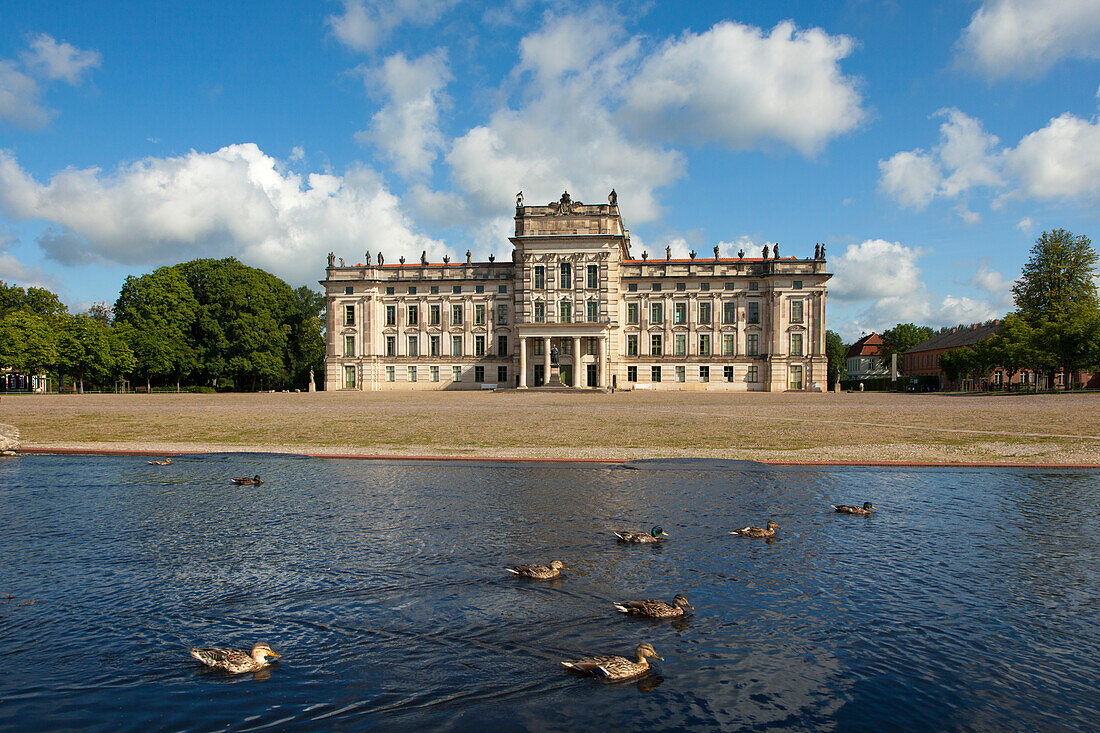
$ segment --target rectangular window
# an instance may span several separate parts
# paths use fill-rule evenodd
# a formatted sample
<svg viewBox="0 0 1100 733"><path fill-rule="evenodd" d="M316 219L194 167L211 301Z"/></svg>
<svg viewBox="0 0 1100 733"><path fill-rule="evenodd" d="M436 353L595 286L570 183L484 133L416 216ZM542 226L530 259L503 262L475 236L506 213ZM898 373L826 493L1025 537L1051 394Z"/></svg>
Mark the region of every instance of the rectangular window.
<svg viewBox="0 0 1100 733"><path fill-rule="evenodd" d="M674 324L679 325L686 324L687 320L687 302L676 302L674 308Z"/></svg>
<svg viewBox="0 0 1100 733"><path fill-rule="evenodd" d="M586 304L586 321L593 323L598 321L598 313L599 305L598 301L588 301Z"/></svg>
<svg viewBox="0 0 1100 733"><path fill-rule="evenodd" d="M507 293L507 285L502 284L498 286L498 293Z"/></svg>
<svg viewBox="0 0 1100 733"><path fill-rule="evenodd" d="M635 302L627 303L627 324L639 324L639 304Z"/></svg>
<svg viewBox="0 0 1100 733"><path fill-rule="evenodd" d="M699 375L700 381L705 383L710 381L710 370L709 366L699 366Z"/></svg>
<svg viewBox="0 0 1100 733"><path fill-rule="evenodd" d="M803 323L803 315L804 301L800 300L792 300L790 303L790 323Z"/></svg>
<svg viewBox="0 0 1100 733"><path fill-rule="evenodd" d="M430 382L440 382L439 366L429 366L430 374Z"/></svg>
<svg viewBox="0 0 1100 733"><path fill-rule="evenodd" d="M708 282L702 282L704 283L700 283L700 290L703 291L709 291L712 285Z"/></svg>
<svg viewBox="0 0 1100 733"><path fill-rule="evenodd" d="M497 304L497 317L496 321L497 325L508 325L508 306L505 304Z"/></svg>
<svg viewBox="0 0 1100 733"><path fill-rule="evenodd" d="M395 367L391 365L385 367L385 378L387 382L395 382Z"/></svg>
<svg viewBox="0 0 1100 733"><path fill-rule="evenodd" d="M353 286L345 286L345 291L344 291L346 295L351 295L355 292Z"/></svg>
<svg viewBox="0 0 1100 733"><path fill-rule="evenodd" d="M407 376L409 382L417 382L417 366L407 366Z"/></svg>
<svg viewBox="0 0 1100 733"><path fill-rule="evenodd" d="M344 356L351 357L355 356L355 337L352 335L346 335L344 341Z"/></svg>
<svg viewBox="0 0 1100 733"><path fill-rule="evenodd" d="M757 282L750 282L749 285L749 290L751 291L755 291L759 289L759 283Z"/></svg>
<svg viewBox="0 0 1100 733"><path fill-rule="evenodd" d="M461 382L462 370L462 366L452 366L452 382Z"/></svg>
<svg viewBox="0 0 1100 733"><path fill-rule="evenodd" d="M676 366L675 369L676 377L676 381L680 383L686 382L686 366Z"/></svg>
<svg viewBox="0 0 1100 733"><path fill-rule="evenodd" d="M709 356L711 352L711 338L710 334L699 334L699 343L698 354L701 356Z"/></svg>
<svg viewBox="0 0 1100 733"><path fill-rule="evenodd" d="M395 287L393 286L387 286L385 290L386 295L394 295L395 293Z"/></svg>
<svg viewBox="0 0 1100 733"><path fill-rule="evenodd" d="M751 383L755 383L759 381L759 367L755 365L751 365L748 367L746 381Z"/></svg>
<svg viewBox="0 0 1100 733"><path fill-rule="evenodd" d="M676 290L680 292L686 291L686 283L680 282L676 284Z"/></svg>
<svg viewBox="0 0 1100 733"><path fill-rule="evenodd" d="M463 350L463 337L460 335L453 335L451 339L451 356L462 356Z"/></svg>
<svg viewBox="0 0 1100 733"><path fill-rule="evenodd" d="M455 294L460 294L462 291L462 286L460 285L456 285L452 286L452 293Z"/></svg>
<svg viewBox="0 0 1100 733"><path fill-rule="evenodd" d="M803 356L803 335L800 333L792 333L790 336L790 354L793 356Z"/></svg>
<svg viewBox="0 0 1100 733"><path fill-rule="evenodd" d="M736 283L734 282L725 282L724 285L724 290L730 291L731 290L735 290L736 288Z"/></svg>
<svg viewBox="0 0 1100 733"><path fill-rule="evenodd" d="M638 357L638 334L627 334L627 356Z"/></svg>
<svg viewBox="0 0 1100 733"><path fill-rule="evenodd" d="M534 322L539 323L545 322L545 304L541 301L535 301L534 306Z"/></svg>
<svg viewBox="0 0 1100 733"><path fill-rule="evenodd" d="M484 285L476 285L475 288L475 293L479 294L484 293Z"/></svg>
<svg viewBox="0 0 1100 733"><path fill-rule="evenodd" d="M430 287L430 294L438 294L439 292L439 286L437 285L433 285L431 286Z"/></svg>
<svg viewBox="0 0 1100 733"><path fill-rule="evenodd" d="M750 356L755 356L759 355L759 336L756 334L750 334L746 336L746 353Z"/></svg>
<svg viewBox="0 0 1100 733"><path fill-rule="evenodd" d="M637 366L627 366L627 381L632 382L637 382Z"/></svg>
<svg viewBox="0 0 1100 733"><path fill-rule="evenodd" d="M451 325L462 325L463 321L463 305L452 305Z"/></svg>
<svg viewBox="0 0 1100 733"><path fill-rule="evenodd" d="M748 303L747 322L751 324L756 324L760 322L760 313L759 315L760 306L759 301L751 301Z"/></svg>
<svg viewBox="0 0 1100 733"><path fill-rule="evenodd" d="M396 305L387 305L385 308L385 325L390 326L396 325Z"/></svg>
<svg viewBox="0 0 1100 733"><path fill-rule="evenodd" d="M476 335L474 343L474 356L480 357L485 355L485 335Z"/></svg>
<svg viewBox="0 0 1100 733"><path fill-rule="evenodd" d="M656 283L652 283L651 286L651 290L654 292L659 292L662 290L662 286L660 282Z"/></svg>
<svg viewBox="0 0 1100 733"><path fill-rule="evenodd" d="M485 382L484 375L484 366L474 366L474 378L475 382L480 383Z"/></svg>
<svg viewBox="0 0 1100 733"><path fill-rule="evenodd" d="M437 335L430 335L430 346L429 355L433 357L440 357L440 337Z"/></svg>
<svg viewBox="0 0 1100 733"><path fill-rule="evenodd" d="M661 366L651 366L651 382L661 382Z"/></svg>
<svg viewBox="0 0 1100 733"><path fill-rule="evenodd" d="M597 289L599 282L599 272L598 265L591 264L587 266L586 287L590 289Z"/></svg>
<svg viewBox="0 0 1100 733"><path fill-rule="evenodd" d="M485 312L485 304L475 304L474 325L485 325L486 312Z"/></svg>
<svg viewBox="0 0 1100 733"><path fill-rule="evenodd" d="M533 351L534 355L539 356L544 355L544 341L541 339L534 339L534 347Z"/></svg>
<svg viewBox="0 0 1100 733"><path fill-rule="evenodd" d="M735 378L735 369L733 365L725 365L723 369L724 378L726 382L733 382Z"/></svg>
<svg viewBox="0 0 1100 733"><path fill-rule="evenodd" d="M801 280L794 280L793 283L793 289L798 290L802 289L803 283Z"/></svg>
<svg viewBox="0 0 1100 733"><path fill-rule="evenodd" d="M440 307L437 303L430 306L429 315L430 325L436 326L440 325L441 316Z"/></svg>
<svg viewBox="0 0 1100 733"><path fill-rule="evenodd" d="M396 336L389 335L385 337L385 355L388 357L392 357L396 356Z"/></svg>
<svg viewBox="0 0 1100 733"><path fill-rule="evenodd" d="M650 316L650 322L655 324L659 323L663 323L663 304L660 302L655 302L650 304L651 313Z"/></svg>
<svg viewBox="0 0 1100 733"><path fill-rule="evenodd" d="M568 289L573 287L572 278L572 265L568 262L563 262L559 264L560 280L559 287Z"/></svg>
<svg viewBox="0 0 1100 733"><path fill-rule="evenodd" d="M735 334L731 334L727 333L722 335L722 352L724 356L732 356L735 352Z"/></svg>
<svg viewBox="0 0 1100 733"><path fill-rule="evenodd" d="M497 383L502 386L506 386L508 379L508 370L506 366L497 366Z"/></svg>
<svg viewBox="0 0 1100 733"><path fill-rule="evenodd" d="M418 306L414 305L408 305L408 314L407 325L418 325Z"/></svg>
<svg viewBox="0 0 1100 733"><path fill-rule="evenodd" d="M509 356L508 341L508 335L498 335L497 354L501 356Z"/></svg>
<svg viewBox="0 0 1100 733"><path fill-rule="evenodd" d="M790 367L789 378L789 390L803 390L803 367L800 365L793 365Z"/></svg>
<svg viewBox="0 0 1100 733"><path fill-rule="evenodd" d="M344 309L344 325L352 326L355 325L355 305L346 305Z"/></svg>
<svg viewBox="0 0 1100 733"><path fill-rule="evenodd" d="M537 289L541 289L545 288L545 267L541 265L534 266L533 279L533 288Z"/></svg>
<svg viewBox="0 0 1100 733"><path fill-rule="evenodd" d="M687 334L675 334L675 356L686 356L686 352Z"/></svg>
<svg viewBox="0 0 1100 733"><path fill-rule="evenodd" d="M734 301L723 301L723 323L728 324L732 324L736 322L736 305Z"/></svg>
<svg viewBox="0 0 1100 733"><path fill-rule="evenodd" d="M593 356L597 354L598 346L598 339L593 337L585 338L585 355Z"/></svg>
<svg viewBox="0 0 1100 733"><path fill-rule="evenodd" d="M571 303L568 301L561 301L559 304L559 322L564 324L571 323Z"/></svg>
<svg viewBox="0 0 1100 733"><path fill-rule="evenodd" d="M411 357L415 357L419 355L418 350L418 335L407 335L407 344L408 348L407 355Z"/></svg>
<svg viewBox="0 0 1100 733"><path fill-rule="evenodd" d="M408 287L408 294L416 294L417 290L416 286L412 286Z"/></svg>
<svg viewBox="0 0 1100 733"><path fill-rule="evenodd" d="M656 356L662 355L662 334L653 334L651 337L651 343L650 354Z"/></svg>
<svg viewBox="0 0 1100 733"><path fill-rule="evenodd" d="M638 288L638 287L637 283L629 283L628 286L628 292L637 292Z"/></svg>
<svg viewBox="0 0 1100 733"><path fill-rule="evenodd" d="M711 317L711 302L701 302L698 304L699 314L699 324L710 324L712 320Z"/></svg>

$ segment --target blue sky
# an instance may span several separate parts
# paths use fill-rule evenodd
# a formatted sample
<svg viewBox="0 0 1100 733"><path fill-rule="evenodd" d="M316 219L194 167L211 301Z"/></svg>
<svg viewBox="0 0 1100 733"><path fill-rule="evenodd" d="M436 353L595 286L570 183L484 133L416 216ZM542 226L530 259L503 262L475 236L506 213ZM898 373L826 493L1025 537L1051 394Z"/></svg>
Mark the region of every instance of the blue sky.
<svg viewBox="0 0 1100 733"><path fill-rule="evenodd" d="M541 204L567 190L580 201L603 201L614 186L637 256L643 249L735 253L778 241L783 255L810 256L817 241L826 244L832 272L828 325L848 339L910 320L937 326L997 317L1011 308L1009 289L1039 232L1060 226L1096 238L1100 194L1100 0L748 2L617 4L408 0L289 3L116 2L0 2L0 280L51 287L75 310L115 298L124 276L195 257L234 256L302 285L319 279L328 250L354 263L367 250L416 259L421 252L506 256L515 192Z"/></svg>

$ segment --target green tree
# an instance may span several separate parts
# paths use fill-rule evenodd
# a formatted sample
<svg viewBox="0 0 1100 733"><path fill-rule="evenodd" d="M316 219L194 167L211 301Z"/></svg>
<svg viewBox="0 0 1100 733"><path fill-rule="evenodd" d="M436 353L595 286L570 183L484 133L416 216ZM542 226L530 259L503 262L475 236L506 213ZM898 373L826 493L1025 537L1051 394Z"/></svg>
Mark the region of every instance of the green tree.
<svg viewBox="0 0 1100 733"><path fill-rule="evenodd" d="M825 347L828 365L827 370L829 389L846 376L846 355L848 347L844 344L840 334L827 329Z"/></svg>
<svg viewBox="0 0 1100 733"><path fill-rule="evenodd" d="M19 309L0 318L0 364L10 367L24 374L33 375L52 371L57 365L59 360L57 331L51 318L25 309Z"/></svg>
<svg viewBox="0 0 1100 733"><path fill-rule="evenodd" d="M1097 264L1097 254L1086 236L1076 236L1064 228L1041 233L1032 249L1029 260L1023 267L1021 277L1012 289L1019 314L1034 326L1057 318L1080 306L1095 310L1098 306L1096 285L1093 281Z"/></svg>
<svg viewBox="0 0 1100 733"><path fill-rule="evenodd" d="M294 290L296 302L296 312L291 321L292 330L290 338L291 348L291 371L294 384L308 384L310 370L318 374L323 373L323 365L325 352L323 315L325 310L325 300L323 295L305 286L300 286Z"/></svg>
<svg viewBox="0 0 1100 733"><path fill-rule="evenodd" d="M1014 314L1009 314L993 336L988 339L989 348L992 352L992 361L1003 368L1007 377L1006 384L1010 384L1016 373L1024 369L1035 369L1038 361L1035 346L1035 331L1027 321Z"/></svg>
<svg viewBox="0 0 1100 733"><path fill-rule="evenodd" d="M1064 373L1064 389L1072 388L1073 375L1080 370L1097 366L1100 349L1100 312L1094 307L1083 304L1072 305L1060 316L1043 323L1036 329L1037 343L1049 354L1048 365L1060 367Z"/></svg>
<svg viewBox="0 0 1100 733"><path fill-rule="evenodd" d="M53 317L67 314L67 309L56 294L46 289L33 286L25 289L14 285L10 286L0 280L0 316L19 310L23 310L43 316Z"/></svg>
<svg viewBox="0 0 1100 733"><path fill-rule="evenodd" d="M162 267L146 275L127 277L115 306L115 315L120 334L131 350L135 361L135 373L144 378L149 390L153 378L175 378L177 383L196 367L196 356L190 334L195 321L198 305L186 280L179 272L170 267Z"/></svg>
<svg viewBox="0 0 1100 733"><path fill-rule="evenodd" d="M85 388L85 380L90 380L101 386L110 378L114 368L110 337L110 329L92 317L85 315L78 315L66 319L58 337L59 359L59 372L68 374L75 379L77 391L83 392Z"/></svg>
<svg viewBox="0 0 1100 733"><path fill-rule="evenodd" d="M898 323L894 328L886 330L882 334L883 343L880 354L884 367L889 369L893 353L898 355L899 371L903 362L902 355L907 351L934 335L934 330L926 326L918 326L912 323Z"/></svg>

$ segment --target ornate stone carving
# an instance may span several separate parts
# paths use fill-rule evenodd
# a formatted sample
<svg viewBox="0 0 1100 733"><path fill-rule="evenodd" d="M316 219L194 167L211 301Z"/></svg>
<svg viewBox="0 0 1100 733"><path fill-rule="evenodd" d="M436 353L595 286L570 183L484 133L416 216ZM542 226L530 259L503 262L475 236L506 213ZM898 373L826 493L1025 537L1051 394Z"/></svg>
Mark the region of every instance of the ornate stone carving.
<svg viewBox="0 0 1100 733"><path fill-rule="evenodd" d="M495 260L495 254L491 253L488 256L488 261L492 264Z"/></svg>
<svg viewBox="0 0 1100 733"><path fill-rule="evenodd" d="M334 267L335 257L334 253L330 252L327 256L327 262L328 262L327 266L330 268Z"/></svg>
<svg viewBox="0 0 1100 733"><path fill-rule="evenodd" d="M648 258L648 253L647 251L643 251L641 257L644 263Z"/></svg>
<svg viewBox="0 0 1100 733"><path fill-rule="evenodd" d="M344 258L339 258L339 265L341 268L345 267L345 262Z"/></svg>
<svg viewBox="0 0 1100 733"><path fill-rule="evenodd" d="M738 250L738 258L739 260L743 260L744 256L744 252L743 248Z"/></svg>
<svg viewBox="0 0 1100 733"><path fill-rule="evenodd" d="M689 256L692 261L696 258L696 252L692 249L689 253Z"/></svg>
<svg viewBox="0 0 1100 733"><path fill-rule="evenodd" d="M610 193L608 197L609 203L612 206L617 206L617 194L614 188L613 188Z"/></svg>
<svg viewBox="0 0 1100 733"><path fill-rule="evenodd" d="M450 262L450 258L449 254L443 256L443 261L445 265L449 263Z"/></svg>
<svg viewBox="0 0 1100 733"><path fill-rule="evenodd" d="M522 207L524 203L524 199L522 190L516 194L516 207L517 209Z"/></svg>
<svg viewBox="0 0 1100 733"><path fill-rule="evenodd" d="M575 207L582 206L581 202L572 200L568 192L566 190L558 202L551 202L548 206L554 209L555 215L571 215L575 213Z"/></svg>
<svg viewBox="0 0 1100 733"><path fill-rule="evenodd" d="M717 260L719 259L719 247L717 244L713 249L714 255L714 259Z"/></svg>
<svg viewBox="0 0 1100 733"><path fill-rule="evenodd" d="M399 257L399 261L400 265L404 266L406 259L403 255Z"/></svg>

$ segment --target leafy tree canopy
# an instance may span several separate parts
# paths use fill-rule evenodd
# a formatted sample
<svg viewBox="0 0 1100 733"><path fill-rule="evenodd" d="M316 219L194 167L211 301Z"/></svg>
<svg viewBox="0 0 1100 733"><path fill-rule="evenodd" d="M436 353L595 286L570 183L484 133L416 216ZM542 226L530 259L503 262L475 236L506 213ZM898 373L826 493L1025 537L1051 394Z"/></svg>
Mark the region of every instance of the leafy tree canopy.
<svg viewBox="0 0 1100 733"><path fill-rule="evenodd" d="M846 357L848 346L844 344L840 334L827 329L826 336L826 347L828 382L830 386L846 376Z"/></svg>
<svg viewBox="0 0 1100 733"><path fill-rule="evenodd" d="M1096 274L1097 256L1088 237L1074 235L1064 228L1043 232L1033 246L1029 260L1023 267L1021 278L1013 287L1015 302L1020 315L1034 326L1044 321L1054 320L1078 307L1095 310L1098 306L1097 291L1093 278Z"/></svg>
<svg viewBox="0 0 1100 733"><path fill-rule="evenodd" d="M898 354L899 369L902 362L902 354L934 335L933 329L926 326L918 326L912 323L898 323L894 328L886 330L882 334L883 344L880 351L880 356L885 367L890 368L892 354Z"/></svg>

